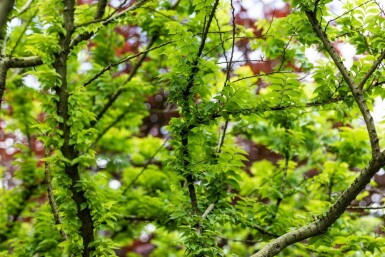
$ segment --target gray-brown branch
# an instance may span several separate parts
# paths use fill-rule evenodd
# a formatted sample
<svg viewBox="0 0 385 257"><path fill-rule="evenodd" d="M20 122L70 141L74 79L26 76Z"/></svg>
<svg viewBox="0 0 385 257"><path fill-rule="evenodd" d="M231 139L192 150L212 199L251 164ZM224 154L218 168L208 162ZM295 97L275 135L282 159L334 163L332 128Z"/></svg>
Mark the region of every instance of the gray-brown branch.
<svg viewBox="0 0 385 257"><path fill-rule="evenodd" d="M361 171L359 176L354 181L341 195L328 211L313 222L307 225L285 234L269 243L251 257L267 257L274 256L279 253L288 246L314 236L325 233L330 226L343 214L350 204L365 187L375 173L379 171L381 167L385 165L385 153L380 151L378 139L373 119L368 108L364 98L362 89L353 81L334 48L319 24L315 12L305 11L306 15L313 29L321 41L350 88L354 98L364 118L369 135L372 151L372 159L367 166ZM365 83L365 78L371 75L373 68L368 71L361 83ZM374 65L373 67L378 67Z"/></svg>
<svg viewBox="0 0 385 257"><path fill-rule="evenodd" d="M341 195L333 205L325 214L320 216L313 222L307 225L285 234L276 239L273 240L259 251L250 257L271 257L276 255L282 251L286 247L311 237L325 233L330 226L343 214L350 204L368 183L374 174L379 171L381 167L385 165L385 153L382 153L378 158L370 161L367 167L362 170L359 175L349 187Z"/></svg>
<svg viewBox="0 0 385 257"><path fill-rule="evenodd" d="M350 76L348 71L344 65L341 59L335 50L324 31L322 29L316 17L316 13L309 11L305 11L306 15L314 31L320 39L336 66L340 72L345 81L348 85L351 91L365 121L369 136L372 152L372 157L374 158L380 154L379 140L377 134L375 125L369 109L364 98L362 89L353 80ZM380 64L376 64L369 70L360 84L364 84L367 79L373 71L373 68L375 68Z"/></svg>

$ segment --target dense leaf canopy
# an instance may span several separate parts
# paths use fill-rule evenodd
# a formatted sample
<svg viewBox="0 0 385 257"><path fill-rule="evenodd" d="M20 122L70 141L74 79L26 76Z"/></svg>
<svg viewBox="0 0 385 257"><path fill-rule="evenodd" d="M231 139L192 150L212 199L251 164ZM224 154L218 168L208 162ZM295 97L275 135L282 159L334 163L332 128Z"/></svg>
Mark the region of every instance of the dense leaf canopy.
<svg viewBox="0 0 385 257"><path fill-rule="evenodd" d="M1 176L0 193L0 256L150 256L154 257L209 256L380 256L385 249L383 200L385 184L384 119L381 112L384 98L385 19L384 2L373 0L240 1L236 0L110 0L8 0L0 2L0 96L1 100L0 133Z"/></svg>

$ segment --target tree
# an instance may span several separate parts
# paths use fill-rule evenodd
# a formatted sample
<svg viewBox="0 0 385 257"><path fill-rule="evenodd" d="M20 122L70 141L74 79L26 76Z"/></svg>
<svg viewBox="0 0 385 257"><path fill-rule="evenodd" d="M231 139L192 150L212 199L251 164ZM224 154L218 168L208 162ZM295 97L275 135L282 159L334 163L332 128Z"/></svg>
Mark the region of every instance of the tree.
<svg viewBox="0 0 385 257"><path fill-rule="evenodd" d="M264 18L254 20L244 2L215 0L137 1L12 0L0 2L0 96L2 100L0 151L3 166L0 202L0 256L342 256L378 256L384 251L382 202L385 164L383 119L374 121L372 114L378 100L385 97L384 82L384 9L379 1L345 1L336 15L331 1L292 1L277 8L265 5ZM356 52L351 65L342 52L348 46ZM312 64L306 52L315 48L321 57Z"/></svg>

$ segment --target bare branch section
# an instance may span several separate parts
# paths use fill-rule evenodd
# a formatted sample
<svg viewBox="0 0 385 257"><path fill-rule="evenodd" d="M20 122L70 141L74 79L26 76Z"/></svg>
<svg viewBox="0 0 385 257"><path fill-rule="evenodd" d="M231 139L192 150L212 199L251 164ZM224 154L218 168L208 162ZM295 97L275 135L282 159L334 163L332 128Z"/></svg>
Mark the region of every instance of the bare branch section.
<svg viewBox="0 0 385 257"><path fill-rule="evenodd" d="M4 92L6 85L6 75L9 68L24 68L36 66L43 64L43 63L40 57L36 56L18 58L10 57L3 57L3 59L0 55L0 110L1 108L1 102L3 98Z"/></svg>
<svg viewBox="0 0 385 257"><path fill-rule="evenodd" d="M369 182L371 178L385 163L385 154L384 152L376 159L370 161L368 166L361 171L359 176L354 181L349 188L345 190L342 194L329 210L326 214L320 216L313 222L305 226L285 234L274 240L265 246L259 251L250 257L271 257L276 255L288 246L314 236L325 233L330 226L341 216L349 205Z"/></svg>
<svg viewBox="0 0 385 257"><path fill-rule="evenodd" d="M379 140L377 134L375 125L369 109L363 96L362 88L354 82L339 56L332 45L324 31L322 29L316 17L316 12L305 11L306 15L314 31L320 39L336 66L339 70L345 81L348 85L360 110L363 117L365 121L369 136L372 150L372 155L373 159L380 154ZM376 62L373 66L365 76L363 80L360 84L364 84L369 77L374 71L382 60L380 56L378 65ZM382 54L383 58L385 54Z"/></svg>
<svg viewBox="0 0 385 257"><path fill-rule="evenodd" d="M5 60L7 63L9 68L25 68L32 67L40 65L44 64L43 63L42 59L38 56L31 56L29 57L9 57L5 58Z"/></svg>

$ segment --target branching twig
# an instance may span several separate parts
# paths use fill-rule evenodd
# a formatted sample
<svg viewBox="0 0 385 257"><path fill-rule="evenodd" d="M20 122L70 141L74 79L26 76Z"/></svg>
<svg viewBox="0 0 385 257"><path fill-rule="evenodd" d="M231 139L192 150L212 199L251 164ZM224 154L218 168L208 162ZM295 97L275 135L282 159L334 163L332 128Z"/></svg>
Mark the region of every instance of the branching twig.
<svg viewBox="0 0 385 257"><path fill-rule="evenodd" d="M367 130L369 135L373 158L376 158L380 153L379 140L377 134L375 125L369 109L363 96L362 89L357 85L355 83L349 74L341 59L335 50L324 31L322 30L314 12L306 11L306 15L313 28L314 32L315 32L322 42L327 51L349 87L365 121ZM360 82L364 84L374 70L371 70L379 65L375 63L365 76L362 82ZM385 52L382 54L385 55Z"/></svg>
<svg viewBox="0 0 385 257"><path fill-rule="evenodd" d="M295 230L285 234L265 245L262 249L251 257L261 257L274 256L279 253L285 248L290 245L308 238L325 233L332 224L343 214L350 204L370 181L373 176L379 171L381 167L385 165L385 152L380 152L378 139L373 119L363 97L362 89L357 86L351 78L347 70L319 24L316 18L316 13L311 11L305 11L309 21L313 29L322 42L324 46L342 75L345 81L349 86L355 100L364 118L369 135L372 151L372 158L368 165L363 169L354 181L340 196L327 212L311 223Z"/></svg>
<svg viewBox="0 0 385 257"><path fill-rule="evenodd" d="M370 77L376 70L381 63L385 58L385 51L381 51L383 52L381 54L373 64L372 66L365 75L360 82L358 86L361 90L362 90L365 84Z"/></svg>
<svg viewBox="0 0 385 257"><path fill-rule="evenodd" d="M23 30L20 34L16 41L14 46L10 53L11 57L18 46L23 36L24 36L27 29L33 18L35 18L36 15L38 11L38 10L37 8L32 16L31 14L31 16L26 23L23 28Z"/></svg>
<svg viewBox="0 0 385 257"><path fill-rule="evenodd" d="M123 63L140 56L149 52L160 48L169 44L173 43L173 41L168 41L170 42L163 43L157 46L151 48L147 48L147 49L136 54L125 57L120 60L105 67L97 73L91 78L84 83L85 88L86 87L102 75L107 71L114 67L115 67Z"/></svg>
<svg viewBox="0 0 385 257"><path fill-rule="evenodd" d="M107 103L106 103L98 114L95 120L94 120L90 123L90 127L94 127L98 121L102 118L109 108L113 105L120 95L124 92L124 88L119 88L114 94L109 97ZM156 33L150 40L148 43L147 48L141 55L140 58L134 67L126 81L123 84L127 83L135 76L137 71L144 61L154 42L157 40L158 36Z"/></svg>
<svg viewBox="0 0 385 257"><path fill-rule="evenodd" d="M20 10L17 15L13 16L11 19L15 18L21 15L29 9L34 0L28 0Z"/></svg>
<svg viewBox="0 0 385 257"><path fill-rule="evenodd" d="M194 79L196 75L199 71L199 65L198 67L199 59L203 52L211 22L212 22L217 7L220 0L216 0L213 5L212 10L208 18L207 24L205 24L205 26L204 30L202 34L201 43L198 50L197 54L192 65L192 69L189 77L187 81L188 81L186 88L183 91L183 96L186 101L190 95L191 90L194 84Z"/></svg>
<svg viewBox="0 0 385 257"><path fill-rule="evenodd" d="M277 71L281 71L281 67L282 68L284 63L286 60L286 54L287 48L288 48L291 41L293 37L292 35L289 40L283 49L282 59L279 67L277 70Z"/></svg>
<svg viewBox="0 0 385 257"><path fill-rule="evenodd" d="M44 171L45 177L45 182L47 189L48 200L51 208L51 211L53 215L55 224L58 225L62 224L58 208L57 207L56 202L54 198L54 195L52 185L52 180L49 165L50 164L46 161L44 165L45 165L45 173ZM63 241L69 240L68 239L68 237L63 228L60 228L60 233ZM45 154L45 158L49 157L50 153L51 152L47 149L46 148Z"/></svg>
<svg viewBox="0 0 385 257"><path fill-rule="evenodd" d="M100 19L95 20L79 26L79 25L75 28L73 29L87 25L89 25L95 23L99 23L104 26L103 27L113 22L120 17L121 17L127 13L133 11L137 9L146 3L151 0L142 0L135 5L134 5L121 12L114 15L104 20ZM93 36L100 28L97 31L93 32L85 32L81 34L80 34L71 41L70 45L70 49L71 49L81 42L85 40L87 40Z"/></svg>
<svg viewBox="0 0 385 257"><path fill-rule="evenodd" d="M290 73L290 74L293 72L283 71L275 71L277 72L272 72L268 73L258 74L245 77L240 78L233 81L231 82L235 83L243 80L250 79L258 77L269 76L267 75L278 74L286 74Z"/></svg>
<svg viewBox="0 0 385 257"><path fill-rule="evenodd" d="M144 165L140 172L136 175L134 179L126 186L122 192L122 195L125 195L128 189L130 189L137 181L140 177L145 171L154 159L159 152L164 148L169 138L166 138L162 145L156 149L156 150L153 154Z"/></svg>
<svg viewBox="0 0 385 257"><path fill-rule="evenodd" d="M373 1L374 0L369 0L347 11L340 15L335 18L332 19L328 21L326 26L325 27L324 32L326 33L327 28L331 22L332 22L344 16L366 4Z"/></svg>

